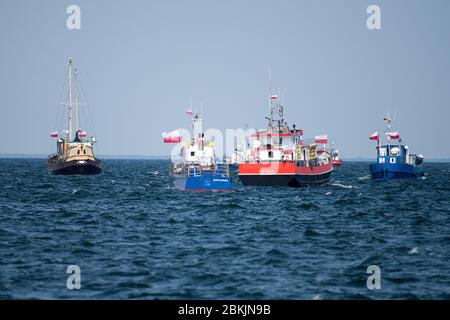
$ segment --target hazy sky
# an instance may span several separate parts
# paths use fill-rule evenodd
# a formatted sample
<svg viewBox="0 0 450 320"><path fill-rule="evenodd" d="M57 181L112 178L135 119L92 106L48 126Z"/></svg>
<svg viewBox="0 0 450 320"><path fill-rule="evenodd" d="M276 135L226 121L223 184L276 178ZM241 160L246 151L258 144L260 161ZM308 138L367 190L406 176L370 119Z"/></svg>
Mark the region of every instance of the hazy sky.
<svg viewBox="0 0 450 320"><path fill-rule="evenodd" d="M80 72L80 78L93 120L88 129L96 135L100 154L166 155L171 147L161 143L161 132L190 125L184 111L193 95L194 103L204 104L204 127L227 128L264 127L269 92L268 69L271 65L274 88L281 89L288 121L304 129L306 137L327 132L340 148L342 157L374 157L374 143L367 139L372 132L385 130L382 117L388 108L397 114L396 127L411 149L423 153L426 158L450 158L450 0L415 1L347 0L335 1L266 0L112 1L89 0L51 1L0 0L0 7L0 135L0 153L21 153L48 154L55 151L55 141L49 137L62 110L60 92L66 76L67 58L72 57ZM66 7L75 3L81 7L81 30L69 30L66 26ZM367 8L371 3L381 6L381 30L370 31L366 26ZM59 121L59 129L64 129L65 122Z"/></svg>

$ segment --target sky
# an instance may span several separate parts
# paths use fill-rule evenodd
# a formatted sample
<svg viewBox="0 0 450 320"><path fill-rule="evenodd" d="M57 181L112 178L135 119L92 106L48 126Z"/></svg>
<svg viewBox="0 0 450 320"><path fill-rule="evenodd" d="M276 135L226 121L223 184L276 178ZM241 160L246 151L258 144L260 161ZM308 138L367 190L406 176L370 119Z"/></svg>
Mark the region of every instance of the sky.
<svg viewBox="0 0 450 320"><path fill-rule="evenodd" d="M77 68L87 106L82 107L88 133L97 136L97 155L169 155L171 147L162 143L161 132L190 126L185 112L192 98L196 107L203 105L204 128L265 128L270 91L269 68L275 93L280 90L288 122L304 130L306 137L327 133L339 148L343 158L375 158L375 145L367 138L375 131L384 131L383 116L388 110L397 117L394 126L411 149L430 159L450 159L450 0L421 0L339 0L192 0L188 1L158 0L137 1L65 0L0 0L0 136L0 153L49 154L56 151L55 141L48 135L55 130L66 129L62 90L67 74L67 58L72 57ZM68 5L77 4L81 10L81 30L69 30L66 25ZM377 4L381 10L381 30L369 30L366 25L368 5Z"/></svg>

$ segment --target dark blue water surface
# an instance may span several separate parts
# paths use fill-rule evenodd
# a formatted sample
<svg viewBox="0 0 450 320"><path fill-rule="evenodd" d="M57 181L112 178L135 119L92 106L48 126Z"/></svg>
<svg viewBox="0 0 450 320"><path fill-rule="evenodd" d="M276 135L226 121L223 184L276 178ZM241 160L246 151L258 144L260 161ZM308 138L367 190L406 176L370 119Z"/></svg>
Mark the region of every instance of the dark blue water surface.
<svg viewBox="0 0 450 320"><path fill-rule="evenodd" d="M98 176L53 176L47 173L45 160L3 159L0 163L0 298L75 299L174 299L215 298L234 299L402 299L419 298L450 299L450 163L426 163L427 178L423 179L394 181L374 181L368 178L368 163L348 162L336 170L329 185L315 188L243 187L235 178L236 191L228 194L190 193L174 190L169 186L168 161L136 160L104 160L104 173ZM66 286L68 264L81 267L81 290L68 290ZM368 266L374 264L381 268L381 290L369 290L366 285Z"/></svg>

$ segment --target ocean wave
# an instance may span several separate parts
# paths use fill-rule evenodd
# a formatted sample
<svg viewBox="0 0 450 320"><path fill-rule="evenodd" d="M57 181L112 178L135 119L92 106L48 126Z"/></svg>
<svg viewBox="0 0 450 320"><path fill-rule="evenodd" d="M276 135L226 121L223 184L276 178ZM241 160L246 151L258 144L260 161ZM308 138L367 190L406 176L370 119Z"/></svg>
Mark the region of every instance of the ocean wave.
<svg viewBox="0 0 450 320"><path fill-rule="evenodd" d="M307 228L304 232L304 236L309 237L319 236L321 234L315 230L311 228Z"/></svg>
<svg viewBox="0 0 450 320"><path fill-rule="evenodd" d="M359 189L357 188L359 187L350 185L346 185L339 183L333 183L330 185L337 187L347 189Z"/></svg>

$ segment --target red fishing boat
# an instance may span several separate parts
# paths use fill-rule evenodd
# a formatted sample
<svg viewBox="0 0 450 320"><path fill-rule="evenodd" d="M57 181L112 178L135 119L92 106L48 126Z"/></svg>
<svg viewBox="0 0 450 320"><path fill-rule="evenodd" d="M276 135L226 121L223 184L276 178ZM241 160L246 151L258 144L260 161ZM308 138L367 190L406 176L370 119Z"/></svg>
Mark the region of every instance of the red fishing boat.
<svg viewBox="0 0 450 320"><path fill-rule="evenodd" d="M313 139L307 140L303 139L303 130L297 129L295 125L289 126L284 117L284 108L278 101L278 96L274 95L270 97L270 116L266 118L268 122L267 128L256 132L248 137L247 145L238 167L238 176L244 185L277 186L289 186L294 187L325 184L329 181L333 169L331 152L327 146L329 138L325 135L317 136Z"/></svg>

